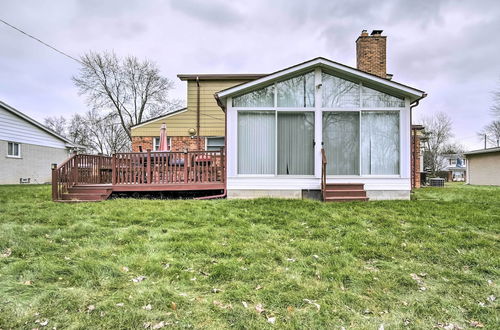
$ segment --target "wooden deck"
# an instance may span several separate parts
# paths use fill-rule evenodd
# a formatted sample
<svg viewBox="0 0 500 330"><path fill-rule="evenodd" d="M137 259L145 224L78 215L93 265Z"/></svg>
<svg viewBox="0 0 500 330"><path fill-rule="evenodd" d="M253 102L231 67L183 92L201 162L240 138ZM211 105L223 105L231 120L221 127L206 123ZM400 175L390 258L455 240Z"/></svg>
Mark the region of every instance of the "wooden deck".
<svg viewBox="0 0 500 330"><path fill-rule="evenodd" d="M112 192L145 192L180 191L225 190L226 185L225 156L224 149L218 151L155 152L148 151L141 153L117 153L112 156L86 155L74 155L60 165L52 169L52 200L57 201L102 200L108 198Z"/></svg>

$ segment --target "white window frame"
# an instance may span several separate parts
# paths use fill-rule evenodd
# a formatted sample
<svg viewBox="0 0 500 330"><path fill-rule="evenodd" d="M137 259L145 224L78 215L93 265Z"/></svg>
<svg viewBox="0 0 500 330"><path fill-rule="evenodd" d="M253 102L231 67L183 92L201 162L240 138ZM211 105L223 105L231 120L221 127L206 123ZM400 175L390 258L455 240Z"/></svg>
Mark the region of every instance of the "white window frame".
<svg viewBox="0 0 500 330"><path fill-rule="evenodd" d="M7 144L7 153L6 157L11 158L18 158L16 159L22 158L21 147L21 143L10 141L8 141ZM9 154L9 144L16 145L18 146L18 153L17 155L13 155Z"/></svg>
<svg viewBox="0 0 500 330"><path fill-rule="evenodd" d="M160 142L160 137L153 137L153 150L151 151L158 151L159 146ZM167 142L169 151L171 151L172 143L172 137L167 137ZM158 146L156 143L158 140Z"/></svg>
<svg viewBox="0 0 500 330"><path fill-rule="evenodd" d="M225 137L223 136L208 136L210 137L205 137L205 151L209 151L208 148L208 140L214 138L220 138L218 139L222 138L224 141L224 143L222 147L226 146L225 145ZM215 151L217 150L212 150Z"/></svg>
<svg viewBox="0 0 500 330"><path fill-rule="evenodd" d="M362 174L361 168L362 164L361 159L361 146L359 149L359 163L360 168L359 175L328 175L329 178L402 178L407 176L404 167L409 165L405 163L406 148L405 144L407 139L405 133L409 124L409 118L407 113L409 108L409 101L408 97L396 96L401 97L405 100L405 107L363 107L362 96L363 82L359 81L359 101L360 107L354 108L330 108L322 107L322 76L323 69L319 67L315 69L315 107L287 108L277 106L277 88L276 86L278 81L286 80L298 75L310 72L306 71L285 77L282 77L278 80L274 82L274 107L232 107L232 97L228 97L227 102L228 111L234 111L235 115L232 122L237 126L239 111L274 111L276 116L276 126L277 124L277 113L281 111L286 112L315 112L315 154L314 175L277 175L277 149L275 149L276 156L275 163L275 174L239 174L236 166L234 174L238 177L250 177L261 176L302 178L321 177L321 172L320 153L323 146L323 129L322 124L323 116L323 112L341 112L354 111L360 113L360 122L359 129L361 129L361 112L366 111L388 111L399 112L399 132L400 136L399 151L399 174L389 174L385 175L369 174ZM237 156L237 142L232 147L235 151L230 153ZM336 75L329 70L324 70L326 73ZM233 138L237 139L237 127L235 127L236 136ZM361 139L361 130L358 137ZM381 92L386 93L382 88ZM373 88L373 84L368 87ZM249 93L249 90L244 93ZM277 129L274 133L277 134ZM277 138L275 142L277 145ZM232 124L228 122L228 125Z"/></svg>

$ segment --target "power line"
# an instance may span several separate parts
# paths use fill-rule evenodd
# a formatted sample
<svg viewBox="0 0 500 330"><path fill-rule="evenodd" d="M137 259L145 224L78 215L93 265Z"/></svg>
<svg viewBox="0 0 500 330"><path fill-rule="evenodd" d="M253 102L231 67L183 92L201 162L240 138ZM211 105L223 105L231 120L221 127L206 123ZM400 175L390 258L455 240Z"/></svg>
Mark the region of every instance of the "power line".
<svg viewBox="0 0 500 330"><path fill-rule="evenodd" d="M76 58L60 50L49 44L30 34L16 27L11 24L0 18L0 22L3 23L9 27L40 43L45 46L50 48L55 51L83 65L85 65L83 62Z"/></svg>

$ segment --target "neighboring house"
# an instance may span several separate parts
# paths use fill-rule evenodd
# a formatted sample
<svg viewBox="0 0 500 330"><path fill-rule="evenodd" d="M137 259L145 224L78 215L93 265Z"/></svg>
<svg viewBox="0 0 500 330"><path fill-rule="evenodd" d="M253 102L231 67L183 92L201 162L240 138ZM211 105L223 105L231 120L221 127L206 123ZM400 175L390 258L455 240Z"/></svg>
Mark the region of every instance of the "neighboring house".
<svg viewBox="0 0 500 330"><path fill-rule="evenodd" d="M3 102L0 101L0 184L39 183L46 183L51 181L51 164L56 163L60 163L66 160L75 146L71 141L50 130L38 122Z"/></svg>
<svg viewBox="0 0 500 330"><path fill-rule="evenodd" d="M335 196L336 192L327 190L331 186L341 190L344 184L353 196L363 188L370 199L409 199L411 188L411 109L426 95L423 91L392 81L386 70L386 37L376 30L370 36L365 30L357 40L357 69L320 57L278 71L245 83L217 92L215 96L222 109L226 112L227 126L226 136L227 158L227 193L229 198L244 198L264 196L299 198L313 190L319 191L324 186L323 197ZM326 185L322 180L322 147L326 155Z"/></svg>
<svg viewBox="0 0 500 330"><path fill-rule="evenodd" d="M425 128L421 125L412 125L412 135L411 148L412 154L411 158L412 164L411 163L412 183L412 188L420 188L424 183L426 178L423 166L423 148L425 140Z"/></svg>
<svg viewBox="0 0 500 330"><path fill-rule="evenodd" d="M164 122L167 126L168 143L171 151L198 150L218 150L224 146L225 124L225 115L216 102L214 94L218 91L265 76L261 74L181 74L177 76L182 80L187 82L187 107L147 121L132 127L131 131L132 137L132 151L137 152L149 149L154 151L158 149L160 128Z"/></svg>
<svg viewBox="0 0 500 330"><path fill-rule="evenodd" d="M467 176L466 181L468 184L479 185L491 185L500 186L500 147L496 147L494 148L490 148L479 150L471 151L464 153L467 161L466 165L467 167Z"/></svg>
<svg viewBox="0 0 500 330"><path fill-rule="evenodd" d="M464 182L466 178L466 159L463 155L459 154L445 154L442 155L445 168L444 169L448 174L447 181L452 182L450 181L457 182Z"/></svg>

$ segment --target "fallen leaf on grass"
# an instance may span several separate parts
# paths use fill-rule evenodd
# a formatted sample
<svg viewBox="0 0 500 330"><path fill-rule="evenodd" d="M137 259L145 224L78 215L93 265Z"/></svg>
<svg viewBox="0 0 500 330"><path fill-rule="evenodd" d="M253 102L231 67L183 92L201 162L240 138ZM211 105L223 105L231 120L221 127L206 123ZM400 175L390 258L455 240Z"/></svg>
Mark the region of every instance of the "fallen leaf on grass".
<svg viewBox="0 0 500 330"><path fill-rule="evenodd" d="M270 323L273 324L275 324L276 320L276 318L274 317L270 317L266 320Z"/></svg>
<svg viewBox="0 0 500 330"><path fill-rule="evenodd" d="M175 302L171 302L171 309L173 310L177 310L177 306Z"/></svg>
<svg viewBox="0 0 500 330"><path fill-rule="evenodd" d="M150 304L146 305L142 307L144 310L149 310L147 311L152 310L152 306L153 305Z"/></svg>
<svg viewBox="0 0 500 330"><path fill-rule="evenodd" d="M263 304L257 304L255 307L256 311L259 313L263 313L265 310L262 305Z"/></svg>
<svg viewBox="0 0 500 330"><path fill-rule="evenodd" d="M494 302L496 299L497 298L493 295L491 295L487 297L487 300L491 302Z"/></svg>
<svg viewBox="0 0 500 330"><path fill-rule="evenodd" d="M436 328L442 328L448 330L462 330L462 327L459 326L455 324L451 323L444 324L442 323L438 323L433 327Z"/></svg>
<svg viewBox="0 0 500 330"><path fill-rule="evenodd" d="M116 306L121 307L125 306L124 305L124 303L117 303Z"/></svg>
<svg viewBox="0 0 500 330"><path fill-rule="evenodd" d="M128 272L129 270L129 268L125 266L123 266L122 269L123 272Z"/></svg>
<svg viewBox="0 0 500 330"><path fill-rule="evenodd" d="M43 321L39 319L38 318L35 322L34 320L34 323L38 323L40 325L44 327L45 326L49 323L49 320L47 319L43 320Z"/></svg>
<svg viewBox="0 0 500 330"><path fill-rule="evenodd" d="M485 325L480 322L476 321L470 321L469 325L472 327L479 328L483 328L484 326Z"/></svg>
<svg viewBox="0 0 500 330"><path fill-rule="evenodd" d="M287 258L287 261L291 262L295 262L297 260L293 258Z"/></svg>
<svg viewBox="0 0 500 330"><path fill-rule="evenodd" d="M220 289L214 288L212 289L212 293L219 293L222 291Z"/></svg>
<svg viewBox="0 0 500 330"><path fill-rule="evenodd" d="M23 284L26 285L32 285L32 281L28 280L26 281L24 281Z"/></svg>
<svg viewBox="0 0 500 330"><path fill-rule="evenodd" d="M255 290L259 290L263 288L261 287L263 286L257 285L255 289Z"/></svg>
<svg viewBox="0 0 500 330"><path fill-rule="evenodd" d="M6 258L10 256L12 254L12 250L9 248L5 249L0 255L0 258Z"/></svg>
<svg viewBox="0 0 500 330"><path fill-rule="evenodd" d="M317 255L313 255L313 258L318 259L319 259L319 256Z"/></svg>
<svg viewBox="0 0 500 330"><path fill-rule="evenodd" d="M165 263L164 265L163 263L163 268L166 269L170 268L170 264L169 263Z"/></svg>
<svg viewBox="0 0 500 330"><path fill-rule="evenodd" d="M89 312L93 312L91 311L95 310L95 306L93 305L89 305L88 307L87 305L87 311Z"/></svg>
<svg viewBox="0 0 500 330"><path fill-rule="evenodd" d="M248 308L248 306L247 302L243 301L242 302L242 306L243 304L244 308Z"/></svg>
<svg viewBox="0 0 500 330"><path fill-rule="evenodd" d="M131 281L135 282L133 283L138 283L143 281L143 280L147 278L146 276L141 276L143 275L139 276L135 278L134 277Z"/></svg>
<svg viewBox="0 0 500 330"><path fill-rule="evenodd" d="M306 303L314 305L317 309L319 312L320 308L320 305L315 302L315 301L307 299L303 299L303 301L308 302Z"/></svg>
<svg viewBox="0 0 500 330"><path fill-rule="evenodd" d="M162 328L167 324L163 321L162 321L158 323L153 325L152 328L153 329L158 329Z"/></svg>
<svg viewBox="0 0 500 330"><path fill-rule="evenodd" d="M378 329L379 330L384 330L384 324L381 324Z"/></svg>

